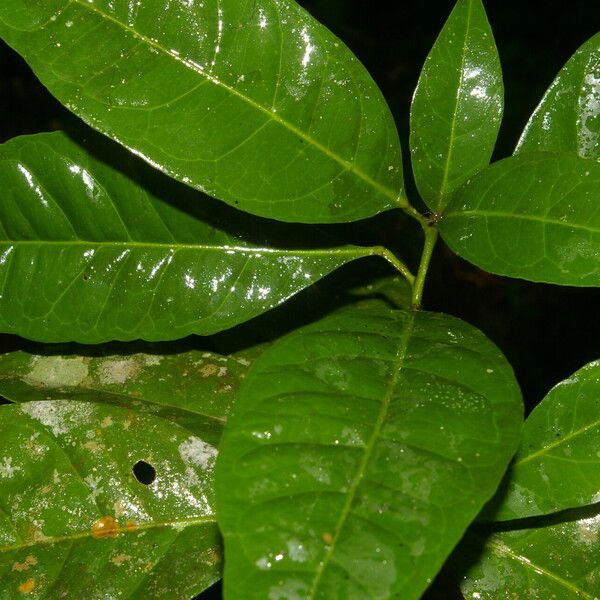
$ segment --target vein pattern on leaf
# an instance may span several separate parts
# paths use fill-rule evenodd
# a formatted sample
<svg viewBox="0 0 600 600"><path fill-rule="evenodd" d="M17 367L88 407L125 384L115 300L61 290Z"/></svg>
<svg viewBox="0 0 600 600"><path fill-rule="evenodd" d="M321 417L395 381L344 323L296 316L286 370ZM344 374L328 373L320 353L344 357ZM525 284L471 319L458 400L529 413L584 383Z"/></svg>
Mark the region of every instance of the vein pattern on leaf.
<svg viewBox="0 0 600 600"><path fill-rule="evenodd" d="M201 5L174 5L157 0L152 4L165 18L149 19L150 6L143 5L133 14L124 3L72 0L53 11L48 7L39 9L44 18L32 17L27 35L10 22L15 15L7 7L6 38L13 46L23 42L33 68L45 84L71 109L91 124L169 175L251 213L292 222L340 222L360 219L391 208L408 206L403 191L399 142L393 119L378 88L347 48L296 4L288 0L263 0L248 2L209 0ZM82 63L66 62L68 48L82 37L99 45L98 53L85 56ZM43 40L49 36L62 39L50 54Z"/></svg>
<svg viewBox="0 0 600 600"><path fill-rule="evenodd" d="M277 305L345 263L366 256L379 255L392 262L396 260L387 249L333 245L332 238L309 227L283 224L247 216L202 195L198 203L198 192L162 176L115 145L99 138L78 143L58 133L13 139L0 148L0 177L4 184L4 199L0 211L0 329L43 341L71 341L94 343L115 339L169 340L188 335L213 333L240 323ZM32 294L33 285L43 287L43 294Z"/></svg>

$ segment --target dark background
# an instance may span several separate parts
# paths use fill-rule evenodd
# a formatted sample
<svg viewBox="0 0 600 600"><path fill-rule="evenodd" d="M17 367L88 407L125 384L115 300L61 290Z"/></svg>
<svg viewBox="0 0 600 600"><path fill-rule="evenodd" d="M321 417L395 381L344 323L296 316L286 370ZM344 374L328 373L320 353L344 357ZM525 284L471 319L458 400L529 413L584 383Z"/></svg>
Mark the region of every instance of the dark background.
<svg viewBox="0 0 600 600"><path fill-rule="evenodd" d="M553 385L593 359L600 358L600 290L551 286L492 276L460 260L440 243L436 251L425 293L425 308L459 316L484 331L504 351L514 368L530 410ZM494 158L498 159L510 155L527 119L556 73L578 47L600 29L600 4L595 0L550 1L506 0L488 0L485 4L496 38L505 77L505 115ZM409 192L414 191L407 157L408 118L411 97L424 59L454 4L450 1L382 0L305 0L300 3L337 34L357 55L383 90L397 122L405 155L405 172ZM0 47L0 142L17 135L60 128L67 118L66 111L40 85L22 60L4 45ZM403 218L391 231L385 216L372 219L356 229L355 235L381 237L381 233L413 263L418 259L413 236ZM319 301L318 292L307 291L286 310L293 313L296 307ZM430 595L438 599L458 597L443 580ZM217 588L201 597L218 597ZM5 344L15 345L14 338L5 338Z"/></svg>

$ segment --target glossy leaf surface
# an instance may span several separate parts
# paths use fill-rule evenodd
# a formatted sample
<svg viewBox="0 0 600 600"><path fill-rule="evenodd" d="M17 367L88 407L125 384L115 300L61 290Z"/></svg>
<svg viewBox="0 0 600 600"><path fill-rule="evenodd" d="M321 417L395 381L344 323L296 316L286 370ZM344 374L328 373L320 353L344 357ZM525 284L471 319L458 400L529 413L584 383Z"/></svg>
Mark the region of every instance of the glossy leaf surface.
<svg viewBox="0 0 600 600"><path fill-rule="evenodd" d="M25 0L4 0L0 5L0 36L25 57L39 78L62 103L97 129L144 157L149 163L178 179L253 214L295 222L337 222L357 220L405 203L399 142L392 116L378 88L348 48L291 0L206 0L199 2L104 0L40 0L33 5Z"/></svg>
<svg viewBox="0 0 600 600"><path fill-rule="evenodd" d="M101 353L97 356L70 354L49 354L49 348L39 348L40 353L17 351L0 355L0 395L14 402L25 402L39 400L69 399L108 403L126 407L173 421L211 444L217 444L238 388L251 363L244 357L228 357L209 352L190 350L164 354L139 352L128 354Z"/></svg>
<svg viewBox="0 0 600 600"><path fill-rule="evenodd" d="M480 507L493 493L518 442L521 417L520 394L513 375L503 356L480 332L456 319L439 314L381 309L349 309L300 330L278 341L258 359L244 382L221 443L216 476L219 522L225 541L225 597L240 598L419 598Z"/></svg>
<svg viewBox="0 0 600 600"><path fill-rule="evenodd" d="M380 251L376 249L352 247L312 249L307 243L332 243L310 227L292 226L253 218L206 198L196 201L198 193L165 177L114 144L100 139L82 148L61 133L18 138L0 146L0 179L3 193L0 214L0 330L41 341L76 341L84 343L131 339L162 340L174 339L194 333L204 335L223 330L270 309L346 262ZM284 249L304 238L299 250Z"/></svg>
<svg viewBox="0 0 600 600"><path fill-rule="evenodd" d="M511 469L507 495L494 519L514 519L550 513L591 504L600 501L600 454L599 450L600 430L600 362L596 361L588 364L552 389L526 420L520 446Z"/></svg>
<svg viewBox="0 0 600 600"><path fill-rule="evenodd" d="M513 600L517 598L529 599L596 600L600 594L600 506L596 505L595 509L586 516L576 520L516 531L495 534L486 539L482 553L468 571L462 585L463 596L469 600ZM467 550L470 545L479 548L483 540L469 534L456 553L459 557L464 554L469 555Z"/></svg>
<svg viewBox="0 0 600 600"><path fill-rule="evenodd" d="M565 153L540 153L522 154L500 161L476 176L456 193L440 224L441 234L450 247L461 256L489 272L536 281L577 286L600 286L600 212L599 208L600 164Z"/></svg>
<svg viewBox="0 0 600 600"><path fill-rule="evenodd" d="M0 480L2 492L2 512L0 518L0 598L61 598L77 600L84 598L190 598L220 577L220 541L213 508L212 469L217 449L178 426L155 417L108 405L69 401L43 401L0 407ZM142 460L154 470L154 481L141 484L132 468Z"/></svg>
<svg viewBox="0 0 600 600"><path fill-rule="evenodd" d="M410 145L414 176L420 195L432 211L441 212L447 204L451 193L470 177L488 164L494 147L502 116L503 104L502 72L492 32L481 0L459 0L456 5L426 60L414 96L411 110Z"/></svg>
<svg viewBox="0 0 600 600"><path fill-rule="evenodd" d="M583 158L600 160L600 32L582 45L561 70L549 88L527 124L517 146L516 152L529 152L539 150L573 152Z"/></svg>

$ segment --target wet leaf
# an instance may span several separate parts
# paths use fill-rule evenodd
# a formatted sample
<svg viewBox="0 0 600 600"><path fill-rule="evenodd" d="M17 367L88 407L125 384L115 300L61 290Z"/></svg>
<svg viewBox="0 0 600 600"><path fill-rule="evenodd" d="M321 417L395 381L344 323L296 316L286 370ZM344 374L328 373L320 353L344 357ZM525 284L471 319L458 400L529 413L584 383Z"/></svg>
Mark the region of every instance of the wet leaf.
<svg viewBox="0 0 600 600"><path fill-rule="evenodd" d="M547 91L525 127L515 152L527 152L539 150L573 152L584 158L600 160L600 32L581 46L561 70Z"/></svg>
<svg viewBox="0 0 600 600"><path fill-rule="evenodd" d="M440 224L441 234L450 247L461 256L488 272L536 281L575 286L600 286L600 212L598 208L598 191L600 187L600 164L565 153L538 152L521 154L498 162L476 176L456 193Z"/></svg>
<svg viewBox="0 0 600 600"><path fill-rule="evenodd" d="M495 534L484 539L470 533L455 553L458 558L473 556L473 549L482 552L473 564L469 565L462 586L464 597L469 600L512 600L516 598L531 599L596 600L600 593L600 504L588 510L585 516L555 524L540 523L537 527Z"/></svg>
<svg viewBox="0 0 600 600"><path fill-rule="evenodd" d="M250 217L214 201L196 202L198 193L161 175L109 141L95 138L81 146L60 133L18 138L0 146L0 180L3 192L0 215L0 330L44 342L73 341L92 344L110 340L170 340L194 333L205 335L231 327L275 306L348 261L380 252L378 248L329 247L331 240L311 227L292 226ZM298 239L305 241L297 249L290 249Z"/></svg>
<svg viewBox="0 0 600 600"><path fill-rule="evenodd" d="M3 0L0 4L0 36L26 59L45 86L65 105L92 126L123 144L169 175L253 214L294 222L339 222L357 220L406 203L403 190L400 146L393 119L378 87L345 45L291 0L205 0L201 2L87 0Z"/></svg>
<svg viewBox="0 0 600 600"><path fill-rule="evenodd" d="M2 514L0 518L0 597L15 598L27 593L33 598L51 597L78 600L82 598L191 598L220 577L220 542L214 514L212 472L216 449L177 425L155 417L108 405L69 401L45 401L0 407L0 480L2 491ZM140 475L140 462L146 463L145 474Z"/></svg>
<svg viewBox="0 0 600 600"><path fill-rule="evenodd" d="M522 435L521 443L510 472L507 495L502 497L502 503L494 516L495 520L522 518L588 505L600 501L600 456L598 442L600 438L600 361L595 361L587 365L553 388L526 420Z"/></svg>
<svg viewBox="0 0 600 600"><path fill-rule="evenodd" d="M447 204L451 193L469 178L488 164L494 147L503 112L503 95L502 72L492 32L481 0L459 0L426 59L414 96L411 110L410 143L413 170L418 190L428 207L435 212L441 212Z"/></svg>
<svg viewBox="0 0 600 600"><path fill-rule="evenodd" d="M166 354L139 352L119 354L98 350L97 355L76 354L82 347L70 347L74 354L54 353L46 346L33 351L16 351L0 355L0 395L14 402L26 402L36 400L70 399L115 404L173 421L212 444L218 444L226 418L235 399L237 390L251 363L245 356L228 357L206 351L182 350Z"/></svg>
<svg viewBox="0 0 600 600"><path fill-rule="evenodd" d="M220 527L225 537L225 595L231 598L299 597L304 599L337 597L418 599L483 503L492 495L518 442L522 410L518 386L504 357L480 332L451 316L378 308L370 310L349 309L300 330L278 341L257 360L241 389L220 446L216 484Z"/></svg>

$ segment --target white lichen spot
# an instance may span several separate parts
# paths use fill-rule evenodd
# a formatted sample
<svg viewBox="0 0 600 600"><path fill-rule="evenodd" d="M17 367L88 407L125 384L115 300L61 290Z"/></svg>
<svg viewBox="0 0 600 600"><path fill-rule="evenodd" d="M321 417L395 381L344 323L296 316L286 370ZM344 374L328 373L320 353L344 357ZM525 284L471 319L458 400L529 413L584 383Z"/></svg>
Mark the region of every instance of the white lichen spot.
<svg viewBox="0 0 600 600"><path fill-rule="evenodd" d="M219 367L217 374L218 377L222 377L226 376L228 372L228 368L223 366L224 367Z"/></svg>
<svg viewBox="0 0 600 600"><path fill-rule="evenodd" d="M88 376L88 370L87 359L84 357L71 357L67 358L60 356L34 356L31 360L29 373L22 376L22 380L26 383L35 387L53 388L68 387L74 387L80 385Z"/></svg>
<svg viewBox="0 0 600 600"><path fill-rule="evenodd" d="M218 453L216 448L195 436L190 436L188 439L180 444L178 450L182 459L186 464L190 464L205 470L212 467Z"/></svg>
<svg viewBox="0 0 600 600"><path fill-rule="evenodd" d="M54 436L59 436L64 434L81 425L89 423L95 407L92 404L84 402L76 402L64 400L50 401L37 401L25 403L19 406L21 411L50 429Z"/></svg>
<svg viewBox="0 0 600 600"><path fill-rule="evenodd" d="M139 374L140 368L139 362L134 358L124 358L122 359L109 359L105 360L100 364L98 372L98 377L101 384L110 385L123 384L130 380L135 378Z"/></svg>
<svg viewBox="0 0 600 600"><path fill-rule="evenodd" d="M598 127L598 116L600 113L600 76L592 72L585 76L579 102L580 117L578 121L579 155L585 158L596 159L600 140L600 135Z"/></svg>
<svg viewBox="0 0 600 600"><path fill-rule="evenodd" d="M145 360L145 364L148 366L156 366L160 365L162 361L162 357L155 355L146 355Z"/></svg>
<svg viewBox="0 0 600 600"><path fill-rule="evenodd" d="M580 540L587 545L593 545L595 546L600 538L600 514L593 517L581 520L577 522L577 526Z"/></svg>
<svg viewBox="0 0 600 600"><path fill-rule="evenodd" d="M90 501L95 502L98 495L102 492L102 488L100 487L101 479L96 477L92 475L89 475L84 478L84 482L87 484L90 489Z"/></svg>
<svg viewBox="0 0 600 600"><path fill-rule="evenodd" d="M303 600L310 596L310 590L305 582L299 579L291 578L289 577L284 580L280 581L269 588L269 592L267 598L269 600L277 600L281 599L290 600Z"/></svg>
<svg viewBox="0 0 600 600"><path fill-rule="evenodd" d="M267 570L271 568L272 564L268 557L264 556L256 560L255 563L256 567L261 570Z"/></svg>
<svg viewBox="0 0 600 600"><path fill-rule="evenodd" d="M306 550L304 546L299 540L295 539L290 539L287 544L288 555L291 561L298 562L306 562L307 558L307 554Z"/></svg>
<svg viewBox="0 0 600 600"><path fill-rule="evenodd" d="M342 442L346 445L353 446L359 446L364 445L364 442L360 435L358 431L350 427L344 427L341 433Z"/></svg>
<svg viewBox="0 0 600 600"><path fill-rule="evenodd" d="M16 472L21 471L21 467L16 466L12 464L12 457L4 457L2 463L0 463L0 477L5 478L12 478Z"/></svg>

